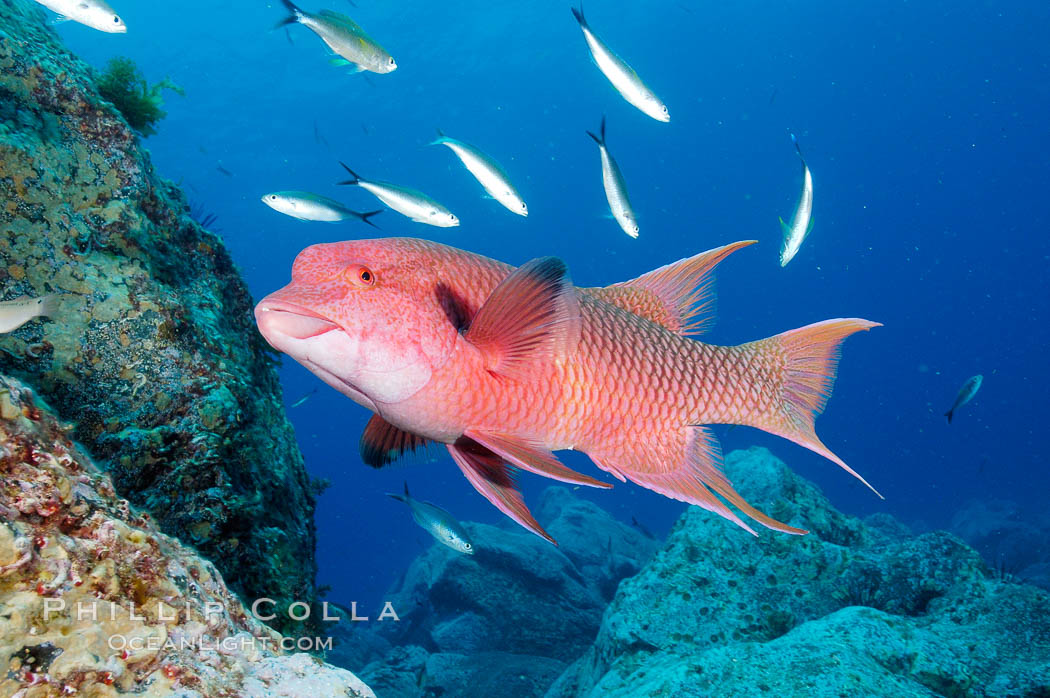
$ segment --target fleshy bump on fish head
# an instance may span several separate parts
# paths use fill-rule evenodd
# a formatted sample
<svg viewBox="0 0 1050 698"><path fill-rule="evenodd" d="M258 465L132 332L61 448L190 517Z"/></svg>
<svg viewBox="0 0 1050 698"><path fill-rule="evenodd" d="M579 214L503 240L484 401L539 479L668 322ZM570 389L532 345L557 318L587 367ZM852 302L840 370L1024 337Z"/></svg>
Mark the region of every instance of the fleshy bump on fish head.
<svg viewBox="0 0 1050 698"><path fill-rule="evenodd" d="M274 348L289 355L330 385L365 407L378 412L379 403L395 404L411 397L428 383L434 370L445 364L451 354L459 332L435 294L437 267L427 256L425 248L400 239L377 239L314 245L303 250L294 261L291 284L265 297L254 310L260 332Z"/></svg>

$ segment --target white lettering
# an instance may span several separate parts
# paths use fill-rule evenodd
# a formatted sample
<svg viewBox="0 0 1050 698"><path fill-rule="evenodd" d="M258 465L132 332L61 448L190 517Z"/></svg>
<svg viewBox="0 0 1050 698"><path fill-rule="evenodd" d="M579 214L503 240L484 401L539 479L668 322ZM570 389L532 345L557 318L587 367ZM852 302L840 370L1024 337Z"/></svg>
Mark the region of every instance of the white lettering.
<svg viewBox="0 0 1050 698"><path fill-rule="evenodd" d="M79 621L84 620L84 612L86 608L90 608L89 620L93 622L97 622L97 604L94 602L87 604L77 601L77 620Z"/></svg>
<svg viewBox="0 0 1050 698"><path fill-rule="evenodd" d="M52 612L56 613L64 610L66 605L64 599L44 598L44 620L48 621Z"/></svg>
<svg viewBox="0 0 1050 698"><path fill-rule="evenodd" d="M379 621L391 618L396 621L400 620L390 601L386 601L378 618Z"/></svg>
<svg viewBox="0 0 1050 698"><path fill-rule="evenodd" d="M353 601L351 604L351 621L365 621L369 620L368 616L361 617L357 615L357 602Z"/></svg>
<svg viewBox="0 0 1050 698"><path fill-rule="evenodd" d="M258 608L260 604L264 603L275 604L274 600L264 597L253 602L251 609L252 614L257 620L266 621L276 618L276 614L271 614L267 616L260 615Z"/></svg>
<svg viewBox="0 0 1050 698"><path fill-rule="evenodd" d="M311 614L310 606L304 602L296 601L289 605L287 612L289 616L292 620L301 621L308 619ZM298 616L295 613L294 609L300 608L304 609L304 615Z"/></svg>

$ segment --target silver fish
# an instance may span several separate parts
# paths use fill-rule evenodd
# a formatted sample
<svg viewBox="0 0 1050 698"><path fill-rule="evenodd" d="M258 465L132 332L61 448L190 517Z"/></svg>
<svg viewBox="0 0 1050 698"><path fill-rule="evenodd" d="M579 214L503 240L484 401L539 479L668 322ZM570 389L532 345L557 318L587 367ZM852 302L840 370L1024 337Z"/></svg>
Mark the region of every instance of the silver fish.
<svg viewBox="0 0 1050 698"><path fill-rule="evenodd" d="M344 163L340 163L353 178L339 183L341 185L356 185L371 193L387 206L416 222L441 227L454 227L460 224L459 219L445 207L421 192L407 187L384 182L366 180L360 177Z"/></svg>
<svg viewBox="0 0 1050 698"><path fill-rule="evenodd" d="M967 380L960 389L952 406L945 414L949 425L952 421L954 412L970 401L977 393L982 385L983 379L983 375L975 375Z"/></svg>
<svg viewBox="0 0 1050 698"><path fill-rule="evenodd" d="M407 481L404 486L404 495L388 493L388 496L404 503L408 506L416 523L442 544L458 552L474 555L475 549L462 525L446 511L430 503L416 500L410 496Z"/></svg>
<svg viewBox="0 0 1050 698"><path fill-rule="evenodd" d="M303 221L341 222L352 218L377 228L369 218L383 211L357 212L334 200L320 195L302 191L279 191L264 195L261 199L267 206L281 213Z"/></svg>
<svg viewBox="0 0 1050 698"><path fill-rule="evenodd" d="M793 133L791 137L801 162L803 178L803 184L799 199L790 224L786 224L782 218L779 219L784 238L780 255L780 263L783 268L798 252L804 240L812 229L813 185L811 173L803 157L796 137Z"/></svg>
<svg viewBox="0 0 1050 698"><path fill-rule="evenodd" d="M35 0L40 4L61 16L53 22L58 23L70 20L107 33L126 33L127 27L123 21L104 0Z"/></svg>
<svg viewBox="0 0 1050 698"><path fill-rule="evenodd" d="M445 145L458 157L467 169L483 187L488 194L510 211L516 214L527 217L528 211L527 206L502 167L494 159L470 144L446 136L438 129L439 137L429 145Z"/></svg>
<svg viewBox="0 0 1050 698"><path fill-rule="evenodd" d="M628 196L625 182L622 174L615 160L607 149L605 139L605 118L603 115L600 131L600 137L589 131L586 132L599 146L601 158L603 183L610 209L614 218L626 234L633 238L637 238L640 230Z"/></svg>
<svg viewBox="0 0 1050 698"><path fill-rule="evenodd" d="M38 317L53 317L57 312L61 294L53 294L37 298L23 296L12 300L0 302L0 334L12 332L28 322Z"/></svg>
<svg viewBox="0 0 1050 698"><path fill-rule="evenodd" d="M307 12L298 7L290 0L281 0L291 14L275 26L279 27L299 23L311 30L333 51L355 67L356 71L368 71L383 74L393 72L397 67L395 59L349 17L330 10L322 10L316 14Z"/></svg>
<svg viewBox="0 0 1050 698"><path fill-rule="evenodd" d="M580 9L572 8L573 14L580 26L593 59L599 69L625 100L649 116L659 121L670 122L669 111L662 101L649 89L635 71L624 61L606 46L604 42L592 32L583 16L582 4Z"/></svg>

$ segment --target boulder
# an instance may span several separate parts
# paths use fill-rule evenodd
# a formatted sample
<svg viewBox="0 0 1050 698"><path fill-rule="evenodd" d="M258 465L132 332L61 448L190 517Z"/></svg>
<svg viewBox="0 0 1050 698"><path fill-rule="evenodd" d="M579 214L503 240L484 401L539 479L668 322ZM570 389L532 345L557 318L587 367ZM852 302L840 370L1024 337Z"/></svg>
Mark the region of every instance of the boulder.
<svg viewBox="0 0 1050 698"><path fill-rule="evenodd" d="M640 573L622 582L605 614L595 644L550 687L546 698L588 697L805 695L810 696L1050 696L1050 595L1034 587L1001 580L990 575L979 554L949 532L935 532L914 536L879 515L870 525L836 511L813 485L795 475L765 449L755 448L727 456L725 470L747 500L777 519L812 531L805 537L764 532L754 539L724 520L694 507L677 522L666 544Z"/></svg>

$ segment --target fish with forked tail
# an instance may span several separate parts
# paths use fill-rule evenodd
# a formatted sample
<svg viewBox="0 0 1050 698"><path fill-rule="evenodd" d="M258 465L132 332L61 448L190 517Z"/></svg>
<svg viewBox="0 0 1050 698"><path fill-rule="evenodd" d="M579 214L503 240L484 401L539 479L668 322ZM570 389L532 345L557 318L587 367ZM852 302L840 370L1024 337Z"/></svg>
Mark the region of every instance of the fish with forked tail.
<svg viewBox="0 0 1050 698"><path fill-rule="evenodd" d="M458 552L472 555L476 551L464 527L450 514L445 510L430 503L417 500L410 496L408 486L406 481L403 495L387 493L387 496L402 502L408 506L416 523L442 544Z"/></svg>
<svg viewBox="0 0 1050 698"><path fill-rule="evenodd" d="M974 398L983 383L983 375L975 375L967 380L960 389L952 406L944 415L946 417L949 424L951 423L955 412Z"/></svg>
<svg viewBox="0 0 1050 698"><path fill-rule="evenodd" d="M374 412L360 444L364 461L380 468L403 452L429 442L443 443L469 482L490 502L527 529L553 542L529 511L513 478L520 469L572 484L606 488L611 484L567 468L553 451L584 451L601 470L675 499L699 505L754 533L740 514L772 529L796 535L806 531L774 520L750 505L732 486L722 468L720 448L708 424L745 424L779 435L828 458L867 484L816 437L814 422L830 395L843 339L879 324L854 317L828 320L734 347L705 344L688 337L709 325L711 275L718 261L754 241L737 242L673 263L626 282L603 288L576 288L563 261L553 257L536 258L516 269L485 257L424 240L393 238L312 245L297 256L289 285L263 298L254 311L260 331L273 347L291 356L334 388Z"/></svg>
<svg viewBox="0 0 1050 698"><path fill-rule="evenodd" d="M662 122L670 122L669 110L654 92L648 87L631 66L610 49L591 29L584 17L582 3L580 8L570 8L580 27L592 57L598 68L625 100L652 118Z"/></svg>
<svg viewBox="0 0 1050 698"><path fill-rule="evenodd" d="M316 14L304 11L289 0L280 0L290 14L275 26L277 28L296 23L301 24L315 33L334 53L338 54L347 65L352 65L355 72L368 71L383 74L392 72L398 68L394 58L349 17L331 10L322 10Z"/></svg>
<svg viewBox="0 0 1050 698"><path fill-rule="evenodd" d="M798 201L790 223L786 223L780 217L780 224L783 234L783 241L780 256L780 263L782 267L787 265L798 252L804 240L812 230L813 222L812 216L813 198L813 180L795 135L791 133L791 138L801 162L803 182Z"/></svg>

